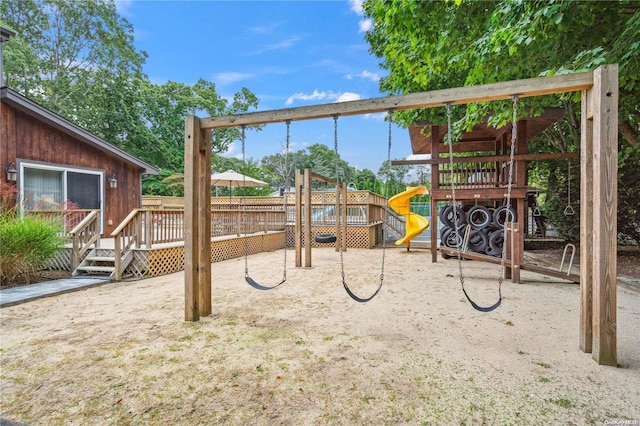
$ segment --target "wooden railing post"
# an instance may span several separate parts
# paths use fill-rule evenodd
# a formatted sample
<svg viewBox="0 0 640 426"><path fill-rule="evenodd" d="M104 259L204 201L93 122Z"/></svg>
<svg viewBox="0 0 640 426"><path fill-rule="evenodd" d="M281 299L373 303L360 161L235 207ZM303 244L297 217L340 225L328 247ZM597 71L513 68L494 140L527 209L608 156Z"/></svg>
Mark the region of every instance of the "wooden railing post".
<svg viewBox="0 0 640 426"><path fill-rule="evenodd" d="M80 261L79 260L79 249L80 251L79 242L79 235L75 234L74 233L72 240L72 262L71 267L72 271L76 271L75 270L79 265Z"/></svg>
<svg viewBox="0 0 640 426"><path fill-rule="evenodd" d="M151 210L146 210L144 214L144 224L145 222L144 231L144 241L146 248L151 248L152 244L153 237L155 225L153 222L153 216Z"/></svg>
<svg viewBox="0 0 640 426"><path fill-rule="evenodd" d="M294 225L294 236L295 258L295 267L302 267L302 250L301 246L302 230L302 195L301 193L303 185L303 179L299 169L295 169L295 202Z"/></svg>
<svg viewBox="0 0 640 426"><path fill-rule="evenodd" d="M119 282L122 278L122 273L121 269L122 261L122 252L121 248L122 244L121 236L118 232L114 239L114 254L115 280Z"/></svg>

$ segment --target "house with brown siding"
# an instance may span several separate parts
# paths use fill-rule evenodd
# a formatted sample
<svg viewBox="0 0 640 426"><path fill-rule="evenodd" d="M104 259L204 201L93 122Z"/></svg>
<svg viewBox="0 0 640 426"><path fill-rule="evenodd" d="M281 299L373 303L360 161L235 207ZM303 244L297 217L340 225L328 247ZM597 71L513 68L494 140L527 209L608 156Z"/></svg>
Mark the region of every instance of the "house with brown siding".
<svg viewBox="0 0 640 426"><path fill-rule="evenodd" d="M1 178L9 180L8 171L16 170L15 181L8 182L16 186L17 200L24 210L60 210L72 208L101 210L101 234L108 236L115 228L132 210L141 206L141 181L143 175L160 173L158 169L135 157L38 104L8 87L0 87L0 171L4 172Z"/></svg>

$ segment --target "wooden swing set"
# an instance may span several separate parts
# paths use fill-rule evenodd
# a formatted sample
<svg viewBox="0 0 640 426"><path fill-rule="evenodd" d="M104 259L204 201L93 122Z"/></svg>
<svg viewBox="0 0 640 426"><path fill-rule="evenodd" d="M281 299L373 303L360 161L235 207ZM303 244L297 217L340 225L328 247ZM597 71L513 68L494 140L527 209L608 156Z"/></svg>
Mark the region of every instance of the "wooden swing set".
<svg viewBox="0 0 640 426"><path fill-rule="evenodd" d="M617 366L616 313L617 195L618 99L618 64L606 64L593 71L527 79L361 100L208 118L185 117L185 321L195 321L212 313L211 298L210 224L211 220L210 197L211 129L334 117L400 110L441 107L447 104L451 105L502 100L581 91L581 144L580 148L581 184L580 213L580 279L581 297L579 349L591 354L594 360L601 365Z"/></svg>

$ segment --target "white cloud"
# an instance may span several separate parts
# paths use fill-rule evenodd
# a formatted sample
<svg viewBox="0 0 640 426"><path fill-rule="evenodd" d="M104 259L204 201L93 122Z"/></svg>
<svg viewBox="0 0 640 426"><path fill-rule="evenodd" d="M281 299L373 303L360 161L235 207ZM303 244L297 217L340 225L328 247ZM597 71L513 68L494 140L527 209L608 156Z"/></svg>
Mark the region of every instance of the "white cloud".
<svg viewBox="0 0 640 426"><path fill-rule="evenodd" d="M345 92L341 94L340 94L336 100L336 102L344 102L358 100L362 97L358 94L350 92Z"/></svg>
<svg viewBox="0 0 640 426"><path fill-rule="evenodd" d="M229 144L227 150L223 152L219 153L223 156L226 157L234 157L238 155L239 150L238 143L234 141Z"/></svg>
<svg viewBox="0 0 640 426"><path fill-rule="evenodd" d="M384 122L386 117L389 114L386 112L382 112L380 113L374 113L364 114L362 117L367 120L372 120L377 121Z"/></svg>
<svg viewBox="0 0 640 426"><path fill-rule="evenodd" d="M221 152L220 155L226 158L234 158L239 160L243 160L243 155L241 151L241 144L238 142L234 141L229 144L228 148L225 152Z"/></svg>
<svg viewBox="0 0 640 426"><path fill-rule="evenodd" d="M327 92L325 91L319 91L316 88L311 94L299 93L295 93L288 98L285 102L285 105L289 106L297 100L306 101L313 101L322 100L338 102L343 102L357 100L361 99L361 95L351 92L336 93L332 91Z"/></svg>
<svg viewBox="0 0 640 426"><path fill-rule="evenodd" d="M370 19L359 20L359 31L357 32L363 33L369 31L372 27L373 23L374 22Z"/></svg>
<svg viewBox="0 0 640 426"><path fill-rule="evenodd" d="M350 80L356 78L360 78L366 80L368 80L374 82L378 82L381 78L379 74L365 70L361 72L356 74L349 74L345 77Z"/></svg>
<svg viewBox="0 0 640 426"><path fill-rule="evenodd" d="M363 16L364 15L362 6L363 0L349 0L350 10L355 13L359 16ZM361 19L358 23L359 28L359 32L367 32L372 26L374 22L370 19Z"/></svg>
<svg viewBox="0 0 640 426"><path fill-rule="evenodd" d="M215 74L213 81L218 85L223 86L241 81L250 79L255 76L251 73L231 72L223 72Z"/></svg>
<svg viewBox="0 0 640 426"><path fill-rule="evenodd" d="M320 100L327 99L327 93L323 91L324 92L319 92L318 89L315 89L312 94L296 93L292 95L286 100L285 105L290 105L296 100L308 101L311 100Z"/></svg>
<svg viewBox="0 0 640 426"><path fill-rule="evenodd" d="M359 15L363 15L363 11L362 6L363 0L349 0L350 9L355 13Z"/></svg>

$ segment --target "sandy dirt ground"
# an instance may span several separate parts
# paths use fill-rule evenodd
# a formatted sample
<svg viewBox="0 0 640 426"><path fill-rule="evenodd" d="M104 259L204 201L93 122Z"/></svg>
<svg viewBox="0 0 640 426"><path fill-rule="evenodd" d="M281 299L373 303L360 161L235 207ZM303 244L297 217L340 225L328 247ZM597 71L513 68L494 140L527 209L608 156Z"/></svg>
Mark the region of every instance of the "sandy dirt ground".
<svg viewBox="0 0 640 426"><path fill-rule="evenodd" d="M341 285L339 254L331 249L314 249L312 268L294 268L293 250L287 253L287 281L275 290L257 291L244 282L244 258L213 264L213 315L194 323L184 322L184 273L178 273L144 280L114 283L1 309L0 417L35 425L264 425L577 424L640 424L640 294L621 285L617 291L618 368L600 366L578 348L579 320L579 286L523 271L524 284L503 283L503 304L490 314L474 311L461 293L456 259L431 263L427 250L386 249L383 290L369 304L352 302ZM379 279L382 250L350 250L344 254L346 279L355 293L364 297L376 288ZM466 260L463 265L467 291L482 305L492 304L497 298L499 267ZM249 256L249 274L264 286L276 283L282 277L283 251Z"/></svg>

